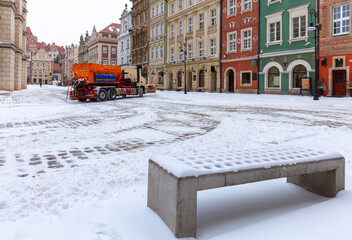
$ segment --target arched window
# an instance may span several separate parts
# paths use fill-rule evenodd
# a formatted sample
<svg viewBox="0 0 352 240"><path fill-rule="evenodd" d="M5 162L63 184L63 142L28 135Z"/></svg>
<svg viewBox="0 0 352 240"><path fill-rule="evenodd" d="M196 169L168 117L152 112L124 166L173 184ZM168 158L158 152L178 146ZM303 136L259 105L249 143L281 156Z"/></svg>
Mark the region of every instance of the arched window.
<svg viewBox="0 0 352 240"><path fill-rule="evenodd" d="M293 70L293 88L300 88L301 86L301 81L300 79L304 77L307 77L307 69L302 65L297 65Z"/></svg>
<svg viewBox="0 0 352 240"><path fill-rule="evenodd" d="M178 74L177 88L178 87L182 87L182 74L181 70Z"/></svg>
<svg viewBox="0 0 352 240"><path fill-rule="evenodd" d="M270 69L268 73L268 87L271 88L279 88L280 86L280 72L278 68L277 67L274 67L270 68Z"/></svg>
<svg viewBox="0 0 352 240"><path fill-rule="evenodd" d="M204 74L204 70L201 70L199 73L199 87L204 87L204 78L205 78Z"/></svg>

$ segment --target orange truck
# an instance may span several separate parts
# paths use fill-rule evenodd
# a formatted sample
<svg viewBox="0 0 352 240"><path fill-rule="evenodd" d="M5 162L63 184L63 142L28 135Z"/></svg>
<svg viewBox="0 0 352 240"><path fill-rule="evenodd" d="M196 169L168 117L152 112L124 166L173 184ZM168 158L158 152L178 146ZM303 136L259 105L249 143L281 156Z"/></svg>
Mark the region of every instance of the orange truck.
<svg viewBox="0 0 352 240"><path fill-rule="evenodd" d="M118 96L125 97L129 95L138 95L142 98L144 93L155 92L157 85L155 84L147 84L146 71L139 66L125 66L127 67L105 65L86 63L81 63L79 64L74 64L73 67L74 78L70 83L70 88L69 92L71 100L87 101L89 99L93 101L98 101L115 100Z"/></svg>

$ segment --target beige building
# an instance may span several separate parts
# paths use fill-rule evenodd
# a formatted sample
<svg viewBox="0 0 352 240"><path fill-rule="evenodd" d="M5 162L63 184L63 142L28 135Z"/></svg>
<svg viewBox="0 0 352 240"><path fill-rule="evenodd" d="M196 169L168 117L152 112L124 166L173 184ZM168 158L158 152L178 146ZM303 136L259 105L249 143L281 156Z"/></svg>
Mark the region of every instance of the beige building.
<svg viewBox="0 0 352 240"><path fill-rule="evenodd" d="M116 23L113 23L108 26L99 32L98 33L94 25L93 29L92 34L89 38L88 45L88 62L93 63L107 65L117 65L118 53L118 43L117 39L120 33L121 25Z"/></svg>
<svg viewBox="0 0 352 240"><path fill-rule="evenodd" d="M73 64L75 64L79 63L79 49L78 45L71 44L71 45L66 47L65 54L65 66L64 81L64 85L67 85L69 81L73 78L73 73L72 68Z"/></svg>
<svg viewBox="0 0 352 240"><path fill-rule="evenodd" d="M167 52L166 77L165 81L167 90L184 90L184 75L185 69L183 50L185 50L187 61L186 68L187 90L196 91L201 91L214 92L220 90L220 73L219 64L220 38L219 40L221 26L220 25L220 0L168 0L168 16L167 20L168 28L168 47Z"/></svg>
<svg viewBox="0 0 352 240"><path fill-rule="evenodd" d="M0 90L4 90L11 91L25 89L27 88L27 72L26 68L27 64L26 49L26 19L27 11L26 6L27 0L0 0Z"/></svg>
<svg viewBox="0 0 352 240"><path fill-rule="evenodd" d="M33 56L32 61L32 75L31 84L40 84L41 81L42 83L43 84L52 84L53 68L53 60L51 56L50 57L50 53L43 49L39 49L37 53Z"/></svg>

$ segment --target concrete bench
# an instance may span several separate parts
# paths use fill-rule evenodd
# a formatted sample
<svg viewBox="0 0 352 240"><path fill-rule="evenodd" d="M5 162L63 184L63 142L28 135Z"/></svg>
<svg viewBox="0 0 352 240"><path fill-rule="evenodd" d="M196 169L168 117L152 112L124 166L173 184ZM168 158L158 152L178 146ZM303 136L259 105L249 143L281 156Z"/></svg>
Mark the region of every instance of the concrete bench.
<svg viewBox="0 0 352 240"><path fill-rule="evenodd" d="M327 197L335 197L339 191L344 190L345 184L345 159L339 153L294 146L278 146L256 149L220 152L214 153L196 153L154 157L149 160L148 187L148 201L147 205L159 215L177 238L196 237L197 211L197 191L242 184L266 180L286 177L288 183L293 183L311 192Z"/></svg>

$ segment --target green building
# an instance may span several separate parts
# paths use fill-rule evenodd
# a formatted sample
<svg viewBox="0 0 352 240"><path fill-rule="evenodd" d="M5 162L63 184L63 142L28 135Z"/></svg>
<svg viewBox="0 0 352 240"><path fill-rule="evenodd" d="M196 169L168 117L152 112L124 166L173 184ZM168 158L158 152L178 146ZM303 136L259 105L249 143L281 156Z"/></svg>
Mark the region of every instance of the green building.
<svg viewBox="0 0 352 240"><path fill-rule="evenodd" d="M314 82L315 70L315 65L314 61L315 57L315 47L314 32L309 34L308 30L309 22L314 21L310 14L311 9L316 9L316 0L296 0L292 1L286 0L262 0L260 3L260 63L259 88L259 93L282 94L300 94L301 77L311 77Z"/></svg>
<svg viewBox="0 0 352 240"><path fill-rule="evenodd" d="M148 75L149 83L154 83L158 84L158 89L164 89L165 83L164 85L165 64L167 57L167 27L166 23L167 11L167 0L149 0L149 52L148 71Z"/></svg>

